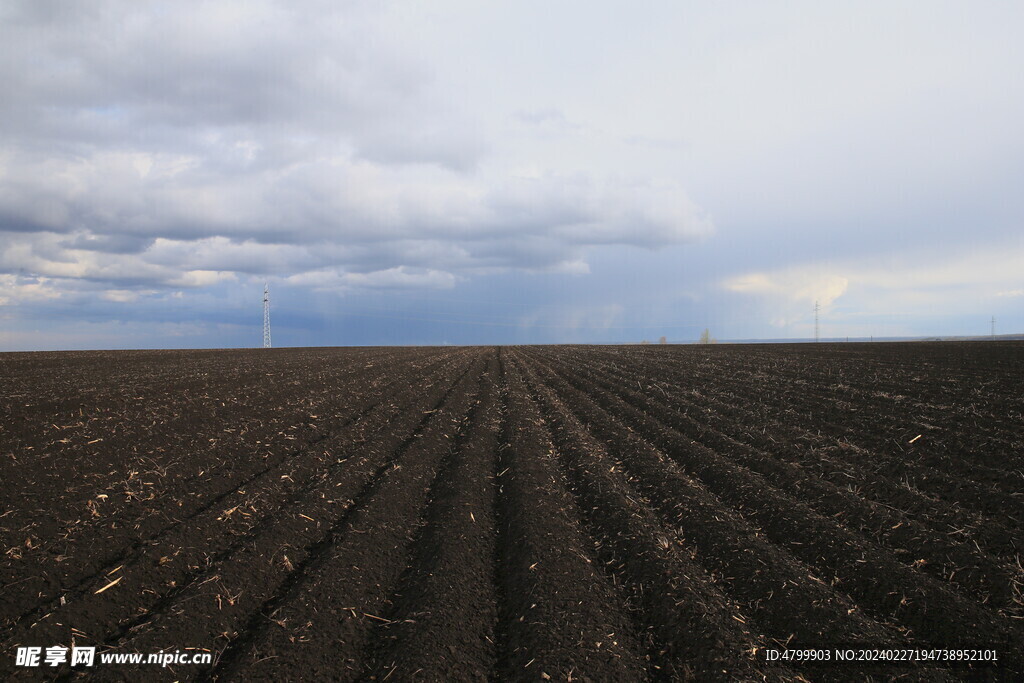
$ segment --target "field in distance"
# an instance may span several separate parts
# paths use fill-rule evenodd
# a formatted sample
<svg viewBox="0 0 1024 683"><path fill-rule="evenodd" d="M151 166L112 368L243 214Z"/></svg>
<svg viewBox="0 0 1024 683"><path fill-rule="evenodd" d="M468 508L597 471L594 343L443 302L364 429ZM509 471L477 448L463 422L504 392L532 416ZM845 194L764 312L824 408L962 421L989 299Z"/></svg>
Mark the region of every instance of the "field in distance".
<svg viewBox="0 0 1024 683"><path fill-rule="evenodd" d="M211 652L213 665L94 666L88 673L108 679L225 680L762 680L846 680L852 675L955 681L966 675L1011 679L1024 674L1024 606L1024 342L967 343L383 348L34 353L0 354L0 677L74 676L81 668L15 666L19 646L89 645L101 652ZM999 663L916 662L833 665L766 661L766 651L820 644L995 649Z"/></svg>

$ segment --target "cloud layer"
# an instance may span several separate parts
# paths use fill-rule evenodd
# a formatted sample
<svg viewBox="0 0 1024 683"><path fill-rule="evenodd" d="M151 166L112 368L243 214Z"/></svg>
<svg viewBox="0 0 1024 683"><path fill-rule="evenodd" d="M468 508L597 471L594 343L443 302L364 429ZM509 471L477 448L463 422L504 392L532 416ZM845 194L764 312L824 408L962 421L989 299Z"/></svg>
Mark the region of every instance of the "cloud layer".
<svg viewBox="0 0 1024 683"><path fill-rule="evenodd" d="M652 178L621 178L580 169L570 173L542 171L528 178L492 165L471 113L452 107L426 67L391 45L378 11L370 4L243 2L140 3L106 1L85 6L30 2L7 4L0 37L7 44L0 70L8 94L0 105L0 273L95 282L117 293L128 288L202 287L236 275L276 276L321 287L450 287L455 278L504 269L584 272L586 250L596 245L631 245L653 248L696 240L711 233L712 223L676 183Z"/></svg>
<svg viewBox="0 0 1024 683"><path fill-rule="evenodd" d="M204 0L13 0L0 4L0 348L33 348L111 344L248 345L258 341L263 280L274 290L275 340L291 344L592 341L694 336L709 325L718 339L808 335L817 299L833 325L842 319L871 331L898 316L901 334L971 334L994 314L1007 331L1023 329L1020 226L1024 224L1024 86L1019 35L1024 6L1008 2L978 5L910 0L881 13L875 7L796 0L786 5L584 2L434 0L430 3Z"/></svg>

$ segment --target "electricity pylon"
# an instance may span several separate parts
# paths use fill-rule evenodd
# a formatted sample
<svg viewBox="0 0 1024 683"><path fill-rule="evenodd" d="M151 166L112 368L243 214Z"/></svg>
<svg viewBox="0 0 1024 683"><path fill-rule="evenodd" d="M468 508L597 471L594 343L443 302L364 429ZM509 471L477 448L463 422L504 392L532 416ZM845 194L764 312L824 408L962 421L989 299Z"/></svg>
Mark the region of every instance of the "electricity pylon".
<svg viewBox="0 0 1024 683"><path fill-rule="evenodd" d="M270 310L269 305L269 288L267 283L265 283L263 303L263 348L271 348Z"/></svg>
<svg viewBox="0 0 1024 683"><path fill-rule="evenodd" d="M819 331L819 311L820 309L818 301L815 301L815 309L814 307L815 315L815 342L818 343L820 338Z"/></svg>

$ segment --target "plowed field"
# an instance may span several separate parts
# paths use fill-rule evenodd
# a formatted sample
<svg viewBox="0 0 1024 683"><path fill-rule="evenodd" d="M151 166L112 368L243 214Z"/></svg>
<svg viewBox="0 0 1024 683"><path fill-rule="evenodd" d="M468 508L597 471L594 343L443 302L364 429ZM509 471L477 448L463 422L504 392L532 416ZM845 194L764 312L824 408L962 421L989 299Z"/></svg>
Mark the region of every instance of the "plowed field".
<svg viewBox="0 0 1024 683"><path fill-rule="evenodd" d="M684 680L1019 679L1024 673L1024 420L1024 344L980 343L581 347L388 348L2 354L0 362L0 678L188 680ZM933 660L895 663L768 661L768 652L822 646L996 649L998 663ZM17 666L18 647L96 646L96 666ZM101 665L99 654L160 652L211 653L212 665Z"/></svg>

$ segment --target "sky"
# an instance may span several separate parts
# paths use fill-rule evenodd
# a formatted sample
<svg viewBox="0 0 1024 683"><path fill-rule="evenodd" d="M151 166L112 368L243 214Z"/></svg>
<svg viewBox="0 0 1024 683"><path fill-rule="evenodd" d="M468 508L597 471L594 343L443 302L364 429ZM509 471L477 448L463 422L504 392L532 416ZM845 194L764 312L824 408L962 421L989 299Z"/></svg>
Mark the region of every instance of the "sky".
<svg viewBox="0 0 1024 683"><path fill-rule="evenodd" d="M706 327L720 340L813 337L817 301L822 337L981 335L1024 332L1024 51L1019 40L1024 8L1019 2L763 3L431 0L422 2L45 0L6 1L0 12L0 350L261 346L263 284L270 284L273 345L580 343L695 340Z"/></svg>

